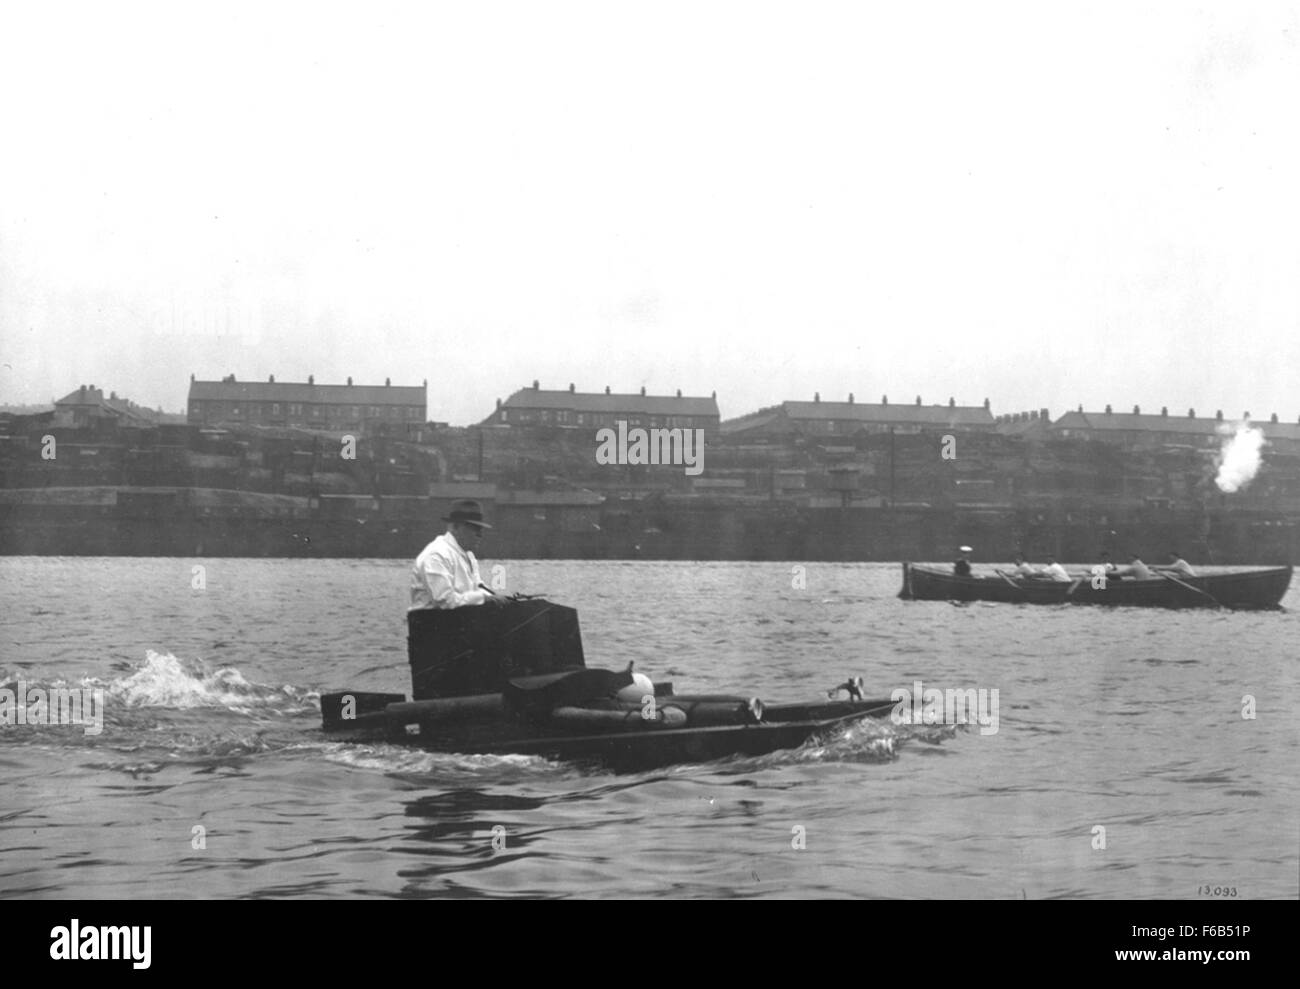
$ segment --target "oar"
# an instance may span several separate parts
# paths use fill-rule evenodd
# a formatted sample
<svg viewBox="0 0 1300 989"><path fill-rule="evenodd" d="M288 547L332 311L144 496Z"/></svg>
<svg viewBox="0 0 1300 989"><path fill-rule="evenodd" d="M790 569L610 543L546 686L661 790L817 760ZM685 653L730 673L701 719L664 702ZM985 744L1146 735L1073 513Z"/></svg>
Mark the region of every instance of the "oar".
<svg viewBox="0 0 1300 989"><path fill-rule="evenodd" d="M1184 588L1209 599L1216 607L1221 608L1225 607L1214 596L1203 590L1187 583L1167 572L1162 570L1155 570L1159 575L1183 587Z"/></svg>
<svg viewBox="0 0 1300 989"><path fill-rule="evenodd" d="M1003 579L1010 585L1018 590L1022 590L1021 586L1018 584L1002 571L995 568L995 573Z"/></svg>

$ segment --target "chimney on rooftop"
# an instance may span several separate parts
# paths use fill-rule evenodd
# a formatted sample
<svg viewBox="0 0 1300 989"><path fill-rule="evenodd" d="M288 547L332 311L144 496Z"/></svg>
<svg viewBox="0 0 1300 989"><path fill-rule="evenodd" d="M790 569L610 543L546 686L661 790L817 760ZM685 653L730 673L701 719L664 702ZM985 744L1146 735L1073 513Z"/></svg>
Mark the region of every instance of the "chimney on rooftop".
<svg viewBox="0 0 1300 989"><path fill-rule="evenodd" d="M950 396L950 399L948 404L950 408L955 408L955 398Z"/></svg>
<svg viewBox="0 0 1300 989"><path fill-rule="evenodd" d="M1112 414L1112 406L1108 403L1105 408L1105 414Z"/></svg>
<svg viewBox="0 0 1300 989"><path fill-rule="evenodd" d="M1188 413L1188 418L1195 418L1195 412L1194 408L1189 408Z"/></svg>
<svg viewBox="0 0 1300 989"><path fill-rule="evenodd" d="M496 400L496 409L500 409L502 405L502 400L498 397Z"/></svg>
<svg viewBox="0 0 1300 989"><path fill-rule="evenodd" d="M308 380L308 384L310 385L314 385L314 375L309 375Z"/></svg>
<svg viewBox="0 0 1300 989"><path fill-rule="evenodd" d="M575 394L575 383L571 382L568 389L571 394Z"/></svg>
<svg viewBox="0 0 1300 989"><path fill-rule="evenodd" d="M682 396L682 392L680 388L679 387L676 391L676 396L679 400Z"/></svg>
<svg viewBox="0 0 1300 989"><path fill-rule="evenodd" d="M643 398L646 394L646 389L644 385L640 387L640 394Z"/></svg>
<svg viewBox="0 0 1300 989"><path fill-rule="evenodd" d="M1140 414L1140 406L1135 404L1133 408L1133 414L1136 415Z"/></svg>
<svg viewBox="0 0 1300 989"><path fill-rule="evenodd" d="M268 382L270 383L274 383L275 379L273 374L271 374L268 378Z"/></svg>
<svg viewBox="0 0 1300 989"><path fill-rule="evenodd" d="M983 406L985 410L990 410L990 400L986 397L983 402Z"/></svg>
<svg viewBox="0 0 1300 989"><path fill-rule="evenodd" d="M848 398L848 404L854 404L855 398L854 393L850 392Z"/></svg>
<svg viewBox="0 0 1300 989"><path fill-rule="evenodd" d="M605 388L605 394L608 395L611 393L610 390L610 386L606 385Z"/></svg>
<svg viewBox="0 0 1300 989"><path fill-rule="evenodd" d="M1248 421L1251 419L1250 413L1247 411L1243 413L1243 420Z"/></svg>
<svg viewBox="0 0 1300 989"><path fill-rule="evenodd" d="M716 390L713 390L711 396L712 399L716 401Z"/></svg>
<svg viewBox="0 0 1300 989"><path fill-rule="evenodd" d="M532 384L532 387L534 391L540 390L539 380L535 378Z"/></svg>
<svg viewBox="0 0 1300 989"><path fill-rule="evenodd" d="M1216 421L1222 421L1223 417L1222 410L1216 410Z"/></svg>
<svg viewBox="0 0 1300 989"><path fill-rule="evenodd" d="M1270 421L1275 424L1279 422L1277 413L1272 413Z"/></svg>
<svg viewBox="0 0 1300 989"><path fill-rule="evenodd" d="M385 382L385 387L391 387L391 379L390 377L386 377Z"/></svg>
<svg viewBox="0 0 1300 989"><path fill-rule="evenodd" d="M1077 411L1079 413L1083 413L1083 408L1082 404L1079 404Z"/></svg>
<svg viewBox="0 0 1300 989"><path fill-rule="evenodd" d="M819 403L820 401L820 396L819 392L815 392L814 397L814 403Z"/></svg>
<svg viewBox="0 0 1300 989"><path fill-rule="evenodd" d="M352 376L348 376L347 380L347 384L348 386L352 386L353 382Z"/></svg>
<svg viewBox="0 0 1300 989"><path fill-rule="evenodd" d="M922 403L922 398L920 395L916 395L915 404L919 407Z"/></svg>
<svg viewBox="0 0 1300 989"><path fill-rule="evenodd" d="M882 395L881 404L883 406L888 406L888 399L887 395Z"/></svg>
<svg viewBox="0 0 1300 989"><path fill-rule="evenodd" d="M1167 406L1162 406L1161 413L1161 417L1168 417L1168 410Z"/></svg>
<svg viewBox="0 0 1300 989"><path fill-rule="evenodd" d="M1045 408L1040 410L1040 418L1046 420L1050 419L1049 413L1049 409Z"/></svg>
<svg viewBox="0 0 1300 989"><path fill-rule="evenodd" d="M191 376L191 383L194 383L196 379L195 380L195 375L192 371Z"/></svg>

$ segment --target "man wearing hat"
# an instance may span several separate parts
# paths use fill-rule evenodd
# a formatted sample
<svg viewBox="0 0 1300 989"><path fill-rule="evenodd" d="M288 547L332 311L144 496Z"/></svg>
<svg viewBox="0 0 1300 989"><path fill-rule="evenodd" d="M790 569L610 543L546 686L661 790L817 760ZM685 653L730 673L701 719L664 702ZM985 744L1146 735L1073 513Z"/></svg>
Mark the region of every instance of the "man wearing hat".
<svg viewBox="0 0 1300 989"><path fill-rule="evenodd" d="M484 530L492 527L484 522L480 502L473 500L453 501L449 514L442 520L449 523L447 531L428 544L417 558L412 569L410 606L408 611L443 609L482 605L486 603L500 604L502 600L483 584L478 563L473 551L478 545Z"/></svg>
<svg viewBox="0 0 1300 989"><path fill-rule="evenodd" d="M962 577L969 577L972 575L970 559L970 555L973 551L971 547L962 545L959 549L959 555L957 559L954 563L954 575Z"/></svg>

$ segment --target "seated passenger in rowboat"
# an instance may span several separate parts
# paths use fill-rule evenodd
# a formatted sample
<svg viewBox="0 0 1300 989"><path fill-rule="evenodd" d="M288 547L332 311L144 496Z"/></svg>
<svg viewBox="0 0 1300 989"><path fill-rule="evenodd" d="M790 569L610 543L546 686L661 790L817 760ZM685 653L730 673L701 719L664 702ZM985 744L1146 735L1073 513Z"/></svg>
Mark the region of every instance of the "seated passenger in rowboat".
<svg viewBox="0 0 1300 989"><path fill-rule="evenodd" d="M961 577L972 577L972 572L969 554L973 552L972 548L968 546L960 546L959 551L960 555L954 563L953 568L954 575Z"/></svg>

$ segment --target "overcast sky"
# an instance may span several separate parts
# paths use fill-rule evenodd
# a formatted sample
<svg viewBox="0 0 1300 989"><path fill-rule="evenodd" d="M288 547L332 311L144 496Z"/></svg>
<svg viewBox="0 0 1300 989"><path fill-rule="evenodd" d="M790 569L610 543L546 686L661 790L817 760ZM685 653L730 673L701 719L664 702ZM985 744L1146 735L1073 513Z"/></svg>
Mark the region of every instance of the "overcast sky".
<svg viewBox="0 0 1300 989"><path fill-rule="evenodd" d="M88 382L167 410L183 410L189 377L413 383L429 378L430 417L464 425L536 377L545 387L703 394L716 390L724 418L789 398L890 400L993 404L993 410L1101 408L1300 415L1300 15L1287 3L566 3L4 4L0 14L0 402L45 402Z"/></svg>

